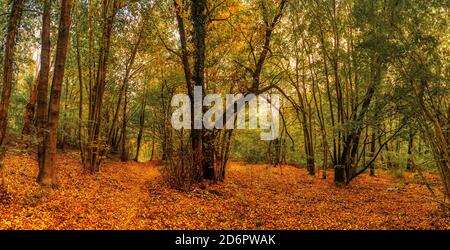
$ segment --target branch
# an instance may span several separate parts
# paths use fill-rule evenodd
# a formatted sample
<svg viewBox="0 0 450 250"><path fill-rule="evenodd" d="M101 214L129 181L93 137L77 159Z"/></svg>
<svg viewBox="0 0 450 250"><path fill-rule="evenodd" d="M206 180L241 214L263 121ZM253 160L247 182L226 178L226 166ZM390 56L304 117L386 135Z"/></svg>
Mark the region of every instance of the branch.
<svg viewBox="0 0 450 250"><path fill-rule="evenodd" d="M243 64L236 60L234 60L235 63L242 67L247 71L253 76L254 72L251 68Z"/></svg>
<svg viewBox="0 0 450 250"><path fill-rule="evenodd" d="M167 45L156 27L155 28L156 32L158 37L163 45L166 49L167 50L172 53L181 58L181 56L178 52L171 48Z"/></svg>
<svg viewBox="0 0 450 250"><path fill-rule="evenodd" d="M373 162L374 162L384 146L396 136L401 130L405 125L404 123L403 125L401 125L399 129L384 142L380 147L374 156L368 164L359 171L353 175L348 179L346 183L348 184L350 181L362 173L367 169L368 169Z"/></svg>

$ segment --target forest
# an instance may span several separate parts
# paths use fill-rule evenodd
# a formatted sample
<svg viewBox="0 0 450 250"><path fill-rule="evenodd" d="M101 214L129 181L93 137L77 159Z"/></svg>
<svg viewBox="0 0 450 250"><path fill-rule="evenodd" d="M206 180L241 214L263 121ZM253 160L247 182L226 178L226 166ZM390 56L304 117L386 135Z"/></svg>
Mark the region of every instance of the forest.
<svg viewBox="0 0 450 250"><path fill-rule="evenodd" d="M408 229L450 229L450 2L438 0L55 0L0 0L0 229ZM185 110L181 112L176 99L184 95ZM181 115L185 125L174 126L175 115ZM270 128L273 138L265 140L262 135ZM198 103L198 92L207 97ZM211 107L220 107L221 112L213 112ZM253 121L261 126L248 128ZM217 127L219 120L228 124ZM263 124L268 118L272 127Z"/></svg>

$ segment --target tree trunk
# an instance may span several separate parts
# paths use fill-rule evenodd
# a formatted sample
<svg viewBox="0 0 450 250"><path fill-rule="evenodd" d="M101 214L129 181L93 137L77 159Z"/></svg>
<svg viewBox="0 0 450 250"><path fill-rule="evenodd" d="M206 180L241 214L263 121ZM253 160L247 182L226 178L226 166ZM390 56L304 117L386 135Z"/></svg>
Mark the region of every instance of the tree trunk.
<svg viewBox="0 0 450 250"><path fill-rule="evenodd" d="M37 98L39 82L40 77L38 72L34 87L33 88L30 94L29 100L26 109L24 117L24 123L22 131L22 142L24 146L24 148L28 148L29 146L30 137L35 113Z"/></svg>
<svg viewBox="0 0 450 250"><path fill-rule="evenodd" d="M85 163L84 141L83 136L83 81L83 75L81 63L80 46L80 35L78 27L78 23L79 21L77 20L75 24L76 34L76 57L78 77L79 87L79 99L78 122L78 142L80 153L81 163L82 161L83 167L83 171L86 172ZM80 14L79 17L80 19Z"/></svg>
<svg viewBox="0 0 450 250"><path fill-rule="evenodd" d="M16 37L21 17L23 6L23 0L12 1L12 7L7 26L6 40L5 45L3 75L2 97L0 104L0 186L4 186L5 182L4 171L3 172L4 165L3 160L6 153L6 149L4 144L7 131L8 112L13 78L14 52L15 54Z"/></svg>
<svg viewBox="0 0 450 250"><path fill-rule="evenodd" d="M102 14L103 26L102 37L99 43L100 43L98 63L96 78L90 94L89 120L91 123L88 129L88 144L86 164L91 173L98 172L103 159L101 155L103 147L98 146L104 144L101 140L100 132L102 117L101 118L104 92L105 88L107 69L111 42L112 30L117 11L121 6L121 1L112 0L112 10L110 11L111 1L102 1Z"/></svg>
<svg viewBox="0 0 450 250"><path fill-rule="evenodd" d="M312 140L309 128L306 121L306 116L304 116L305 121L303 124L304 137L305 145L306 158L308 174L312 176L316 175L315 174L315 165L314 152Z"/></svg>
<svg viewBox="0 0 450 250"><path fill-rule="evenodd" d="M116 106L110 129L108 135L107 144L111 146L113 148L115 148L115 145L117 142L118 126L117 126L120 110L122 103L123 96L125 95L125 87L126 81L124 81L121 87Z"/></svg>
<svg viewBox="0 0 450 250"><path fill-rule="evenodd" d="M214 143L215 143L213 131L211 131L205 130L203 136L202 141L203 145L202 145L204 157L203 164L203 178L209 180L216 180L217 176L215 170L215 148Z"/></svg>
<svg viewBox="0 0 450 250"><path fill-rule="evenodd" d="M143 129L140 128L137 138L137 145L136 154L134 160L136 162L140 161L139 160L139 156L142 140L143 133Z"/></svg>
<svg viewBox="0 0 450 250"><path fill-rule="evenodd" d="M138 162L139 158L139 156L142 140L144 127L145 125L145 106L146 100L145 95L143 99L139 123L139 130L137 138L137 142L136 155L134 159L134 161Z"/></svg>
<svg viewBox="0 0 450 250"><path fill-rule="evenodd" d="M408 157L406 167L407 170L412 170L414 166L413 164L412 155L413 146L414 140L414 134L412 133L409 134L408 147L408 152L407 150Z"/></svg>
<svg viewBox="0 0 450 250"><path fill-rule="evenodd" d="M195 86L201 87L203 93L205 93L205 71L206 49L206 40L207 32L206 28L207 16L206 10L207 6L206 0L191 1L191 17L193 25L193 34L192 36L194 48L193 55L194 58L193 73L192 79ZM211 131L207 131L203 129L198 129L194 128L191 133L193 133L192 137L192 143L194 155L194 164L201 166L204 179L215 179L214 162L214 151L213 149L214 145L213 138ZM193 100L190 105L194 105Z"/></svg>
<svg viewBox="0 0 450 250"><path fill-rule="evenodd" d="M47 133L45 126L46 126L47 116L47 109L48 87L49 74L50 70L50 49L51 45L50 43L51 7L51 0L45 0L43 7L41 41L40 66L39 78L38 95L37 107L36 122L37 127L38 149L39 170L39 174L37 178L38 183L41 179L41 173L43 173L44 157L44 139Z"/></svg>
<svg viewBox="0 0 450 250"><path fill-rule="evenodd" d="M61 10L55 59L55 68L52 83L48 112L48 119L46 129L48 130L48 134L44 139L44 156L43 165L40 169L39 173L38 182L41 186L50 187L55 187L57 184L55 164L57 137L57 130L59 122L60 105L61 89L64 78L64 73L70 35L71 10L72 0L62 0L61 5Z"/></svg>
<svg viewBox="0 0 450 250"><path fill-rule="evenodd" d="M335 165L334 168L334 182L339 185L345 185L345 184L349 178L348 177L347 175L348 171L346 171L346 166L344 165Z"/></svg>
<svg viewBox="0 0 450 250"><path fill-rule="evenodd" d="M371 138L371 147L370 149L371 153L371 157L374 157L375 155L375 150L376 138L374 129L372 129ZM374 163L373 161L370 165L370 176L375 176L375 168Z"/></svg>
<svg viewBox="0 0 450 250"><path fill-rule="evenodd" d="M356 170L356 166L354 166L356 154L358 151L360 137L363 127L362 123L368 110L376 89L381 81L381 77L382 63L381 58L377 57L378 58L374 58L373 67L374 67L373 72L371 76L371 82L367 89L366 93L362 101L361 108L359 112L356 116L353 121L356 125L356 127L352 129L344 139L343 148L339 158L337 166L335 168L335 175L340 175L334 179L339 184L347 184L354 176ZM346 174L342 175L339 171L342 171L342 166ZM345 180L344 183L340 181ZM345 179L342 179L343 176Z"/></svg>
<svg viewBox="0 0 450 250"><path fill-rule="evenodd" d="M194 33L196 45L196 56L195 63L197 66L195 69L197 77L194 79L191 72L189 61L189 56L187 46L187 40L182 13L180 13L182 9L178 4L177 0L174 0L174 5L177 11L176 18L180 37L181 53L181 59L183 66L188 94L191 101L191 114L193 114L194 108L193 99L194 101L194 85L201 84L198 86L203 86L203 82L197 83L198 76L201 76L200 80L203 80L202 72L197 71L204 69L201 67L197 67L202 65L200 60L202 57L202 53L198 51L202 46L202 38L198 37L205 34L201 32L202 28L200 26L200 35L199 33L199 29L194 29ZM191 172L201 170L203 157L202 152L202 131L193 128L194 123L194 119L192 115L191 122L192 128L190 132L191 146L192 147L193 161ZM199 26L199 21L204 30L205 26L201 24L202 20L197 20L196 16L200 15L197 10L199 5L204 7L205 1L203 0L194 2L194 7L196 11L191 11L192 18L194 22L197 22L196 26ZM163 148L163 161L167 157L166 150L166 146L162 144ZM203 47L204 45L204 36L203 38ZM197 58L199 54L201 58ZM204 56L204 50L203 52L203 58Z"/></svg>
<svg viewBox="0 0 450 250"><path fill-rule="evenodd" d="M126 144L127 142L127 116L128 88L128 83L125 83L124 103L123 108L122 127L122 131L121 150L121 161L124 162L128 161L128 148Z"/></svg>
<svg viewBox="0 0 450 250"><path fill-rule="evenodd" d="M152 161L154 157L155 142L153 138L152 142L152 146L151 150L150 161Z"/></svg>

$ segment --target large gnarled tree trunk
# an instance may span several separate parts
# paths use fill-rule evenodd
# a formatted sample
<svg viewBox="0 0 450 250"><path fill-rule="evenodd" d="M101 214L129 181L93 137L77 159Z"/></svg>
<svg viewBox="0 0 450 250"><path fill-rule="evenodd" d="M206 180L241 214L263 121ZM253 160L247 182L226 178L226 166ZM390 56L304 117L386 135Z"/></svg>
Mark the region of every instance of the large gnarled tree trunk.
<svg viewBox="0 0 450 250"><path fill-rule="evenodd" d="M205 72L206 50L207 22L207 1L205 0L191 1L191 17L193 25L193 43L194 47L193 56L194 61L192 78L194 85L201 88L203 93L205 93ZM192 142L194 153L194 161L200 163L204 179L215 179L214 162L214 142L212 132L204 129L196 129L192 130ZM193 106L195 104L191 102Z"/></svg>

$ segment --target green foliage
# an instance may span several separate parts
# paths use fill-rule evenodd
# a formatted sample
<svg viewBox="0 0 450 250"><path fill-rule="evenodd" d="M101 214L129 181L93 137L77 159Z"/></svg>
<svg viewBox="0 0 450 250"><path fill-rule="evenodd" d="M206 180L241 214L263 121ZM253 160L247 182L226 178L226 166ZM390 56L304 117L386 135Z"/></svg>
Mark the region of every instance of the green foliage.
<svg viewBox="0 0 450 250"><path fill-rule="evenodd" d="M234 159L252 163L259 163L268 162L268 142L259 140L259 132L256 131L238 130L236 134L233 136L233 140L231 150L231 158Z"/></svg>

